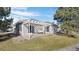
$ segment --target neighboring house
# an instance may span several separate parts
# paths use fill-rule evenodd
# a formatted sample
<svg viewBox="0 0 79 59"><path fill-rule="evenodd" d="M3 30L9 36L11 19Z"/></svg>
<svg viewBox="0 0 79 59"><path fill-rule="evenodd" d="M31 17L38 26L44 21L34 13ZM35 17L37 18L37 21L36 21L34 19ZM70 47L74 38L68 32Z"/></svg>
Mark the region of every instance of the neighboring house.
<svg viewBox="0 0 79 59"><path fill-rule="evenodd" d="M48 23L40 22L36 20L32 20L26 19L27 20L22 20L18 21L15 25L15 30L14 31L17 36L19 35L26 39L28 39L35 35L38 36L40 34L54 34L56 30L54 26L52 25L54 24Z"/></svg>

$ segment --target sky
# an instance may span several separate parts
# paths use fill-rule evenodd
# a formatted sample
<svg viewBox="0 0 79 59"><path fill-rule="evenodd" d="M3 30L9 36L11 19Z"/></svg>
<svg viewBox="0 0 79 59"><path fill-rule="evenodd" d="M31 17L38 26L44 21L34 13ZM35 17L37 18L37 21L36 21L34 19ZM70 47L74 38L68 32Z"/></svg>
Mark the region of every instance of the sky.
<svg viewBox="0 0 79 59"><path fill-rule="evenodd" d="M57 7L12 7L11 10L11 17L15 18L14 19L14 23L18 21L19 20L24 19L28 19L26 18L32 19L30 18L34 19L44 22L55 22L53 19L53 17L57 9Z"/></svg>

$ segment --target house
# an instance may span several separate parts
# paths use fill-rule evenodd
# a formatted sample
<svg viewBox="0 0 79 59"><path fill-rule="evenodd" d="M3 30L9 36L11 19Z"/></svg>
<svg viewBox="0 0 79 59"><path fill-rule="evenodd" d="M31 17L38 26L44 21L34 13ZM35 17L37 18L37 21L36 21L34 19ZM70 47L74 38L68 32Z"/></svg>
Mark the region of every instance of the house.
<svg viewBox="0 0 79 59"><path fill-rule="evenodd" d="M26 39L30 39L32 36L36 36L44 34L54 34L55 32L54 33L55 29L55 28L52 23L41 22L37 20L31 19L26 19L24 20L19 20L21 21L16 22L15 26L15 30L14 31L17 36L21 36Z"/></svg>

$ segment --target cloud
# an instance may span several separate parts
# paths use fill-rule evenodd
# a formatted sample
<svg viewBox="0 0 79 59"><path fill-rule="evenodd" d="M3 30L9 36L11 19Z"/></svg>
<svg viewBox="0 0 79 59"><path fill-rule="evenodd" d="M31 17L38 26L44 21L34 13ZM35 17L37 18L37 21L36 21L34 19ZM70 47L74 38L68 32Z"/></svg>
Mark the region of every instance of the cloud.
<svg viewBox="0 0 79 59"><path fill-rule="evenodd" d="M54 16L50 15L45 15L45 17L49 17L52 18Z"/></svg>
<svg viewBox="0 0 79 59"><path fill-rule="evenodd" d="M18 22L16 21L23 19L21 20L28 18L38 18L36 19L40 20L40 18L47 18L48 19L52 18L52 15L46 14L41 13L40 11L36 12L32 10L31 12L27 11L29 10L28 7L12 7L11 13L11 17L15 18L14 19L14 23ZM41 19L43 20L45 19Z"/></svg>
<svg viewBox="0 0 79 59"><path fill-rule="evenodd" d="M11 17L14 18L13 23L16 23L17 21L27 19L27 17L23 17L18 15L11 14L10 18Z"/></svg>
<svg viewBox="0 0 79 59"><path fill-rule="evenodd" d="M28 7L13 7L11 13L17 16L17 15L21 17L24 16L24 17L33 16L42 16L47 17L51 17L51 16L47 14L43 14L39 13L40 11L37 13L33 11L29 12L28 9Z"/></svg>
<svg viewBox="0 0 79 59"><path fill-rule="evenodd" d="M26 16L40 16L40 14L39 13L31 12L26 11L29 9L26 7L13 7L11 13L17 15L24 16L28 17Z"/></svg>
<svg viewBox="0 0 79 59"><path fill-rule="evenodd" d="M19 11L27 11L28 9L28 7L12 7L12 9L11 7L12 11L18 10Z"/></svg>
<svg viewBox="0 0 79 59"><path fill-rule="evenodd" d="M15 18L14 19L14 23L15 23L20 20L23 19L21 20L28 18L28 16L31 17L37 16L41 16L41 14L33 12L28 12L27 9L28 11L28 7L12 7L11 13L11 17Z"/></svg>
<svg viewBox="0 0 79 59"><path fill-rule="evenodd" d="M31 12L29 12L25 11L27 12L23 11L13 11L10 13L14 14L24 16L39 16L41 15Z"/></svg>

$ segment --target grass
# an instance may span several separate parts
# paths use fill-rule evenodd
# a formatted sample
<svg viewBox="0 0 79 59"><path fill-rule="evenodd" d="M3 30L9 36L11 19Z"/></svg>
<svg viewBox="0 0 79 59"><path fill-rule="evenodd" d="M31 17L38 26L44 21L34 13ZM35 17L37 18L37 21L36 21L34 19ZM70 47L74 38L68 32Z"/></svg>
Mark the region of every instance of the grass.
<svg viewBox="0 0 79 59"><path fill-rule="evenodd" d="M64 36L57 36L53 35L55 36L49 36L37 37L33 39L29 40L25 40L24 42L16 43L15 44L12 40L8 40L6 41L0 42L0 50L3 51L49 51L56 50L69 46L79 43L79 38L77 38L79 37L75 38Z"/></svg>

